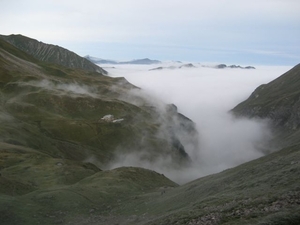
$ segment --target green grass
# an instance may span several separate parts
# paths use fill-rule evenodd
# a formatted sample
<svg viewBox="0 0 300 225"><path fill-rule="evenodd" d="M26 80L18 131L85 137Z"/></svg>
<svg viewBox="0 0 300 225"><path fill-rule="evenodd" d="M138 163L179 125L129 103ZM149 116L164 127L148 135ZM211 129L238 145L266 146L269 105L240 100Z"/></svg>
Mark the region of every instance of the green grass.
<svg viewBox="0 0 300 225"><path fill-rule="evenodd" d="M300 75L300 63L293 68L281 76L267 84L262 85L255 90L248 99L242 102L233 109L232 111L235 115L253 118L259 118L271 120L275 136L274 141L275 145L283 147L289 146L299 142L300 137L299 134L299 104L300 93L299 89L300 81L299 77Z"/></svg>

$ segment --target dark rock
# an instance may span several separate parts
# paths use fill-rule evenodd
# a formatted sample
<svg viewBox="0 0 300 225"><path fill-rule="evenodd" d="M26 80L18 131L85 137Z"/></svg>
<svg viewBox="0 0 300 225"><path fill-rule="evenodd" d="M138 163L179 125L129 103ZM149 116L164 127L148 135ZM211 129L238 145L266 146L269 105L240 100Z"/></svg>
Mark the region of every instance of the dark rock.
<svg viewBox="0 0 300 225"><path fill-rule="evenodd" d="M166 108L167 113L171 119L169 123L169 132L171 139L171 143L174 149L183 159L187 159L189 161L191 160L190 157L186 151L184 146L186 145L193 146L196 150L198 147L198 133L195 126L194 122L185 116L178 112L177 106L173 104L169 104Z"/></svg>

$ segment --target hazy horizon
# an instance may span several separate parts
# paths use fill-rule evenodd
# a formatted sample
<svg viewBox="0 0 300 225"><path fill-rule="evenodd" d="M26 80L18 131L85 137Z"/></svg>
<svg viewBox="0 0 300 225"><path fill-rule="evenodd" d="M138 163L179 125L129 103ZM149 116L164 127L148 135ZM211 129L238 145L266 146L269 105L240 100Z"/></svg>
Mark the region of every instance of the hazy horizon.
<svg viewBox="0 0 300 225"><path fill-rule="evenodd" d="M89 55L107 59L127 60L141 58L149 58L161 60L175 60L197 62L217 62L229 64L294 65L300 63L300 44L299 40L300 32L300 1L294 0L279 0L275 1L265 0L247 2L235 0L211 0L167 1L131 0L123 1L119 0L103 1L90 0L84 3L77 0L55 1L36 1L32 0L16 1L2 0L0 4L0 15L1 35L21 34L46 43L62 46L82 56Z"/></svg>

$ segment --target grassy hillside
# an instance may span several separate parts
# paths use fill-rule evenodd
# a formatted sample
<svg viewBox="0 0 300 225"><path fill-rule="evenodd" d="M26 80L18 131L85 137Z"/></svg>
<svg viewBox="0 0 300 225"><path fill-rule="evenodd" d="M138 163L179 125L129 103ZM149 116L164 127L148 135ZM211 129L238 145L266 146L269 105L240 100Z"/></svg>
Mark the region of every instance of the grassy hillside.
<svg viewBox="0 0 300 225"><path fill-rule="evenodd" d="M39 210L53 210L33 201L38 196L53 190L58 190L58 199L65 188L67 193L74 193L73 188L77 189L78 182L82 182L83 192L93 193L89 188L96 186L102 187L102 179L110 180L117 189L123 181L115 172L104 172L100 170L121 154L146 152L144 160L153 161L162 157L168 157L172 159L169 166L179 167L188 161L188 156L182 154L183 150L175 130L180 130L187 133L196 132L191 121L183 117L175 111L168 110L169 106L164 109L159 109L151 105L145 100L137 95L132 95L131 90L139 90L122 78L111 78L95 72L87 72L79 69L75 70L58 65L42 62L4 41L0 40L0 165L0 188L1 224L35 224L31 212L39 214ZM135 169L140 178L135 180L129 179L128 189L130 193L141 186L148 185L150 189L166 185L176 185L164 177L153 172L139 169ZM108 184L102 194L95 196L100 201L111 188ZM88 181L82 181L87 178L91 179L95 175L100 178L93 178L95 184L91 186L87 185ZM128 173L134 169L123 168L121 174ZM140 104L135 104L122 100L127 98ZM105 115L114 115L110 120L104 120ZM81 207L82 197L75 202ZM61 197L68 198L73 201L74 195ZM65 207L68 203L63 201L59 203ZM24 208L24 204L34 207ZM114 191L110 195L115 196ZM149 179L153 175L153 180ZM51 220L47 221L52 224Z"/></svg>
<svg viewBox="0 0 300 225"><path fill-rule="evenodd" d="M91 225L102 224L145 224L150 225L187 224L191 225L198 224L242 224L295 225L300 223L300 188L299 184L300 166L300 155L299 146L293 146L264 157L228 170L196 180L180 187L161 175L149 170L129 167L106 171L94 171L92 167L88 170L91 175L83 174L83 169L77 166L74 174L75 166L67 162L49 160L46 156L39 156L44 158L44 168L49 168L48 172L35 169L46 176L44 188L30 189L26 186L22 186L23 194L15 188L13 193L2 194L0 204L0 220L5 224L75 224L80 225L87 224ZM54 176L59 178L60 183L49 188ZM34 160L29 164L34 168ZM79 181L80 176L87 176ZM27 189L27 194L23 192Z"/></svg>
<svg viewBox="0 0 300 225"><path fill-rule="evenodd" d="M287 146L299 143L300 137L300 113L299 115L300 107L300 63L289 71L271 82L260 86L254 91L248 99L238 105L232 110L236 115L255 118L269 119L275 131L276 136L276 143L282 146Z"/></svg>
<svg viewBox="0 0 300 225"><path fill-rule="evenodd" d="M111 170L104 170L106 164L129 153L138 155L141 151L144 162L165 158L170 159L169 167L179 169L189 163L189 157L185 151L181 136L190 137L189 142L197 142L197 132L192 121L177 112L176 106L172 105L164 106L152 105L135 92L139 89L122 78L111 78L95 72L69 68L56 64L42 62L0 39L0 221L0 225L68 224L85 225L108 224L139 225L162 224L193 225L242 224L281 225L300 224L300 155L299 146L296 142L275 153L222 172L202 178L181 186L178 185L161 174L145 169L130 167L123 167Z"/></svg>
<svg viewBox="0 0 300 225"><path fill-rule="evenodd" d="M156 218L145 224L187 224L191 225L196 224L300 224L300 185L299 181L300 169L300 156L299 145L296 145L253 161L225 171L199 179L187 184L169 191L162 197L147 201L148 212L157 214Z"/></svg>
<svg viewBox="0 0 300 225"><path fill-rule="evenodd" d="M147 147L148 151L153 153L180 156L177 149L172 143L174 136L168 127L176 126L172 121L181 115L176 112L169 113L166 106L165 114L163 110L157 118L158 110L154 107L149 107L147 101L136 95L131 95L130 91L137 88L122 78L112 78L93 72L88 72L66 68L55 64L48 64L40 62L9 44L0 40L2 48L0 52L1 83L1 112L3 123L0 130L2 142L28 147L55 157L77 160L83 160L93 155L100 164L112 159L115 149L121 145L125 151L132 151ZM119 119L123 122L104 121L103 117L109 114L113 115L115 120ZM125 96L139 101L139 106L123 100ZM164 135L157 136L163 130Z"/></svg>

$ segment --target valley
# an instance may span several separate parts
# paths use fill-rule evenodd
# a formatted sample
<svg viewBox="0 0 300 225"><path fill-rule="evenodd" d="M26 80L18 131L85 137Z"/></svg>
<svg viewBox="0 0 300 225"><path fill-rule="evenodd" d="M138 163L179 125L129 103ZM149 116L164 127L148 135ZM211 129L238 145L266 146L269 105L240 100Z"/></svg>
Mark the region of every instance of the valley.
<svg viewBox="0 0 300 225"><path fill-rule="evenodd" d="M214 148L204 148L204 144L218 142L220 138L208 143L209 133L201 132L207 123L201 121L211 119L216 123L215 117L205 117L200 108L194 107L194 115L181 104L186 98L174 104L171 92L167 92L167 103L160 100L158 92L147 95L147 87L130 81L131 70L127 70L128 77L119 77L113 68L106 70L61 47L37 42L33 39L19 35L0 37L0 178L0 223L5 225L24 224L74 224L78 225L115 224L183 224L187 225L230 224L300 224L300 197L299 106L298 79L300 75L299 64L276 79L256 89L247 100L243 101L247 96L240 96L232 101L225 120L214 128L236 126L233 134L238 135L234 141L239 145L231 145L226 142L215 145L217 161L209 161L205 154L211 153ZM197 171L187 180L173 180L168 174L168 170L186 177L191 171ZM228 154L232 159L238 152L245 157L218 167ZM273 132L270 137L264 136L263 119ZM205 168L198 163L210 164L217 170L198 171ZM146 70L148 75L160 76L159 71ZM220 132L219 136L227 140L232 136ZM263 150L256 152L256 144L263 144ZM242 130L246 125L248 132L252 127L254 136ZM237 74L250 72L246 70L238 70ZM221 100L219 108L226 109ZM206 108L202 101L199 106ZM209 115L213 112L202 110ZM196 112L202 115L195 117ZM205 97L210 101L214 98ZM210 130L216 135L216 130Z"/></svg>

